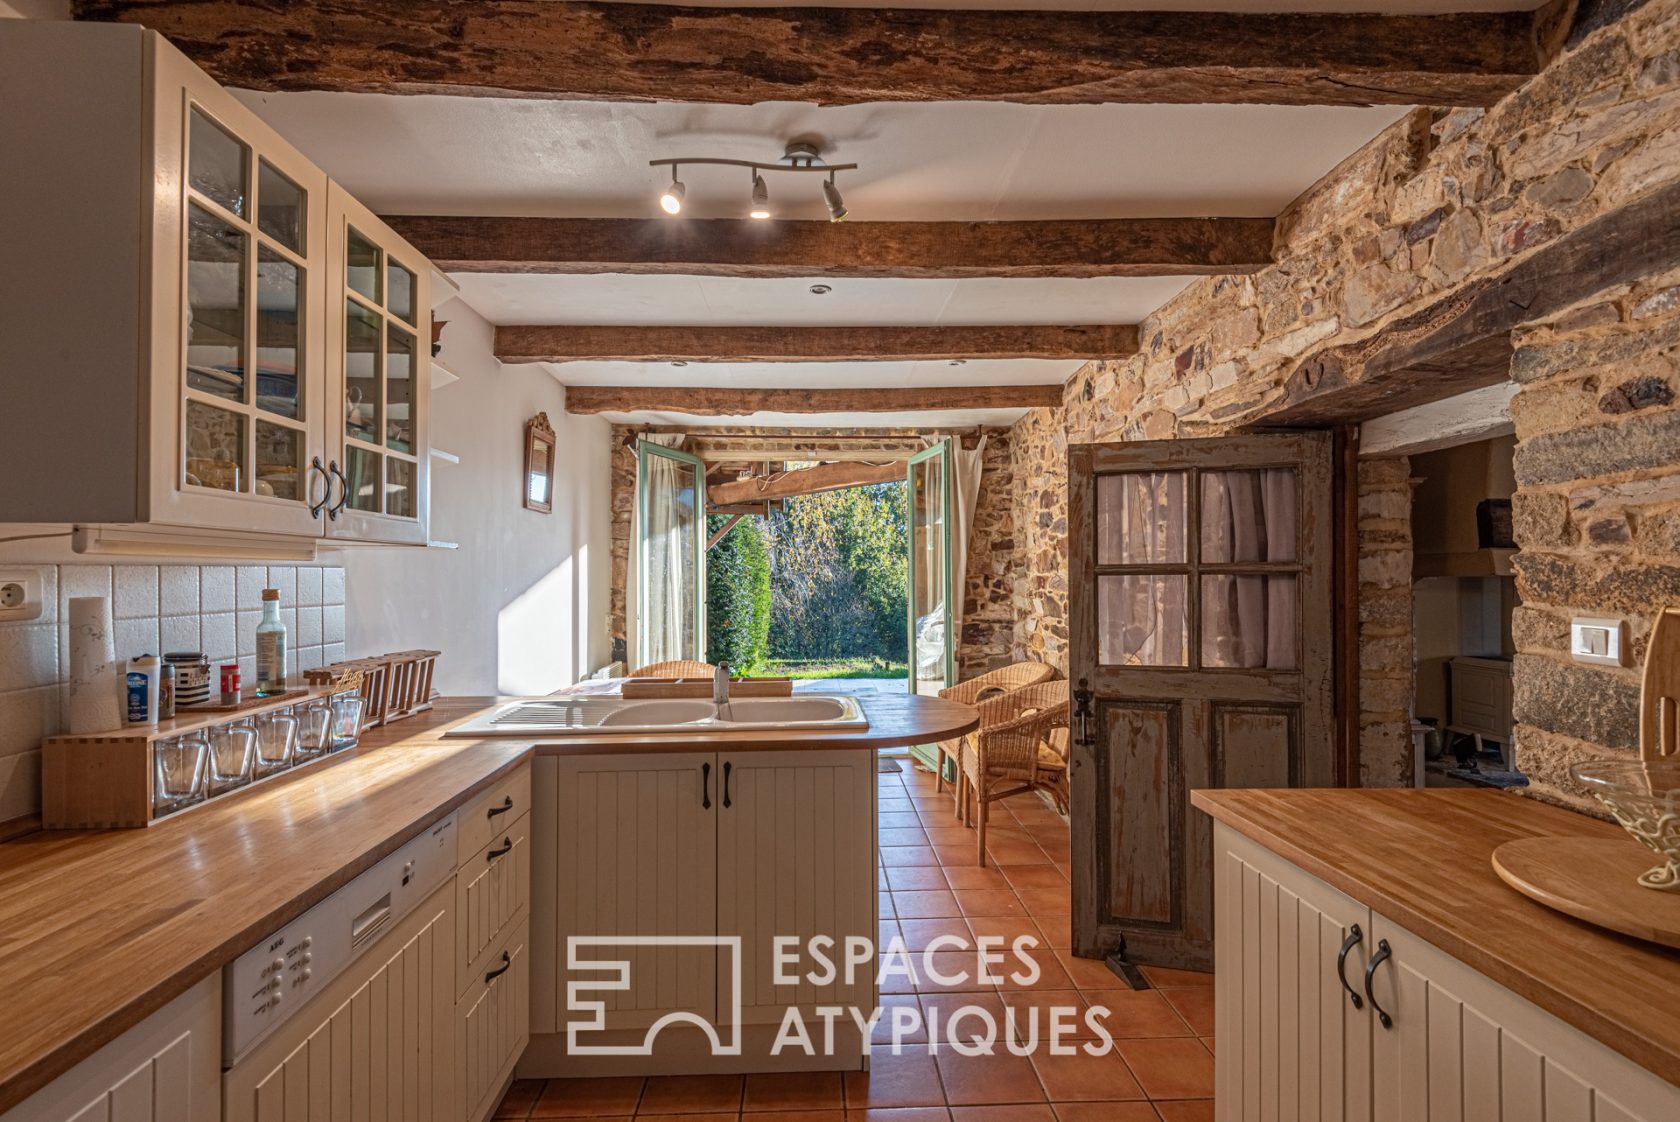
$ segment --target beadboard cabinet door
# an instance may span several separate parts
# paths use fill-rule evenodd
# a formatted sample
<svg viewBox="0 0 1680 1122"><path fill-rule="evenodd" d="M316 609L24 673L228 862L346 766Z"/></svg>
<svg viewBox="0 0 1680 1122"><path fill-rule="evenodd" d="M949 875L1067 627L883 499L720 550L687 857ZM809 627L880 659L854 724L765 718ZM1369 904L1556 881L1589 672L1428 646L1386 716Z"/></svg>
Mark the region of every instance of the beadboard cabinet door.
<svg viewBox="0 0 1680 1122"><path fill-rule="evenodd" d="M467 1122L481 1122L492 1114L513 1076L514 1067L529 1041L530 956L528 952L529 922L522 919L494 950L491 967L475 977L457 1004L456 1051L464 1108L460 1116Z"/></svg>

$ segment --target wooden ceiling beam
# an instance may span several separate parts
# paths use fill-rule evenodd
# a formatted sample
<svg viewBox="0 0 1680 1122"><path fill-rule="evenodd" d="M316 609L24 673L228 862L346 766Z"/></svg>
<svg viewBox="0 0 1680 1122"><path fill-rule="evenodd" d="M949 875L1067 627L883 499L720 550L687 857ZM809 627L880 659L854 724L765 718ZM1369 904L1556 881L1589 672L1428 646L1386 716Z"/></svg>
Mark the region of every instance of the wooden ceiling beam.
<svg viewBox="0 0 1680 1122"><path fill-rule="evenodd" d="M1274 221L1266 218L1175 218L993 222L760 222L747 219L604 219L388 215L383 220L445 272L535 274L670 274L755 278L805 278L1125 277L1253 273L1272 261Z"/></svg>
<svg viewBox="0 0 1680 1122"><path fill-rule="evenodd" d="M1139 349L1136 325L903 327L873 326L830 327L515 325L495 328L495 355L503 362L637 361L642 362L820 362L949 360L954 359L1087 359L1127 357Z"/></svg>
<svg viewBox="0 0 1680 1122"><path fill-rule="evenodd" d="M745 416L760 412L812 414L887 412L919 413L946 410L1018 409L1062 405L1063 386L1057 384L1012 386L826 389L747 389L691 386L685 387L569 386L566 391L567 413L642 412L678 413L694 416Z"/></svg>
<svg viewBox="0 0 1680 1122"><path fill-rule="evenodd" d="M906 478L906 462L900 460L883 464L848 462L824 463L770 477L752 477L707 487L708 506L730 506L767 500L782 499L886 482L903 482Z"/></svg>
<svg viewBox="0 0 1680 1122"><path fill-rule="evenodd" d="M549 0L457 0L445 5L389 0L74 0L79 19L136 22L157 29L222 84L249 89L753 104L770 100L850 104L890 101L991 100L1034 104L1169 103L1488 106L1539 72L1558 37L1554 4L1535 12L1476 12L1441 15L1222 13L1195 11L1027 11L824 8L714 8Z"/></svg>

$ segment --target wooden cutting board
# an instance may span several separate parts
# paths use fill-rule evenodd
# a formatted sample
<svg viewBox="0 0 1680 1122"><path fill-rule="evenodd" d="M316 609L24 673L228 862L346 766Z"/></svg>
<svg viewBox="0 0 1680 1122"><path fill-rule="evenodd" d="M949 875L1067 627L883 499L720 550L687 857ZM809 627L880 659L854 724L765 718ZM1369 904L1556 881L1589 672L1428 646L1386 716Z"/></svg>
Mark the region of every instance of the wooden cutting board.
<svg viewBox="0 0 1680 1122"><path fill-rule="evenodd" d="M1656 855L1630 838L1576 838L1546 837L1509 841L1495 848L1491 858L1496 873L1510 886L1543 904L1594 925L1669 947L1680 948L1680 894L1645 888L1635 878L1660 862Z"/></svg>

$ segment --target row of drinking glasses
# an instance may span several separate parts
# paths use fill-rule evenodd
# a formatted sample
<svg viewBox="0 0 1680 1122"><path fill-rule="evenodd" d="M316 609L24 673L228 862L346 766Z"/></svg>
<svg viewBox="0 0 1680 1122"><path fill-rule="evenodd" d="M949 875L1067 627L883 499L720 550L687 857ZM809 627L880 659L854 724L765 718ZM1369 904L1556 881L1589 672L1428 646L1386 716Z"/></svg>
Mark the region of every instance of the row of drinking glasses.
<svg viewBox="0 0 1680 1122"><path fill-rule="evenodd" d="M319 698L155 743L154 811L160 816L299 764L354 745L359 733L364 699L353 694L330 698Z"/></svg>

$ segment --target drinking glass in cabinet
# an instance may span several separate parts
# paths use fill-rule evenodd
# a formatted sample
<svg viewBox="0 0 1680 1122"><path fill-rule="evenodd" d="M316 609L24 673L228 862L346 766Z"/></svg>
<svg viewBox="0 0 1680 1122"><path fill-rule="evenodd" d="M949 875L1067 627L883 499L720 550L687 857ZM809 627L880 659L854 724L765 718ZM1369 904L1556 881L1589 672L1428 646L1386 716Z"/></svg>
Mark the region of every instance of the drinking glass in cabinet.
<svg viewBox="0 0 1680 1122"><path fill-rule="evenodd" d="M380 443L380 412L382 396L378 363L383 318L368 310L352 299L346 301L345 420L348 435L376 444Z"/></svg>
<svg viewBox="0 0 1680 1122"><path fill-rule="evenodd" d="M210 794L218 794L239 787L250 781L253 773L253 759L257 736L256 730L249 725L232 724L213 728L209 734Z"/></svg>
<svg viewBox="0 0 1680 1122"><path fill-rule="evenodd" d="M255 720L256 742L256 771L259 776L275 773L289 767L294 761L299 739L299 720L293 715L280 711L273 711L263 715Z"/></svg>
<svg viewBox="0 0 1680 1122"><path fill-rule="evenodd" d="M245 270L247 235L194 202L187 206L187 330L186 371L188 388L233 402L246 401L244 357L246 291Z"/></svg>
<svg viewBox="0 0 1680 1122"><path fill-rule="evenodd" d="M297 751L297 759L312 759L323 754L331 747L332 739L333 713L331 705L324 699L320 699L294 707L299 731Z"/></svg>
<svg viewBox="0 0 1680 1122"><path fill-rule="evenodd" d="M185 483L227 491L240 491L246 444L246 419L243 415L188 399L185 406L186 446Z"/></svg>
<svg viewBox="0 0 1680 1122"><path fill-rule="evenodd" d="M331 748L335 751L353 747L358 741L365 701L360 695L344 694L331 699L332 723Z"/></svg>
<svg viewBox="0 0 1680 1122"><path fill-rule="evenodd" d="M203 797L207 746L202 736L186 735L154 743L155 776L154 781L154 809L156 813L165 814L196 802Z"/></svg>

